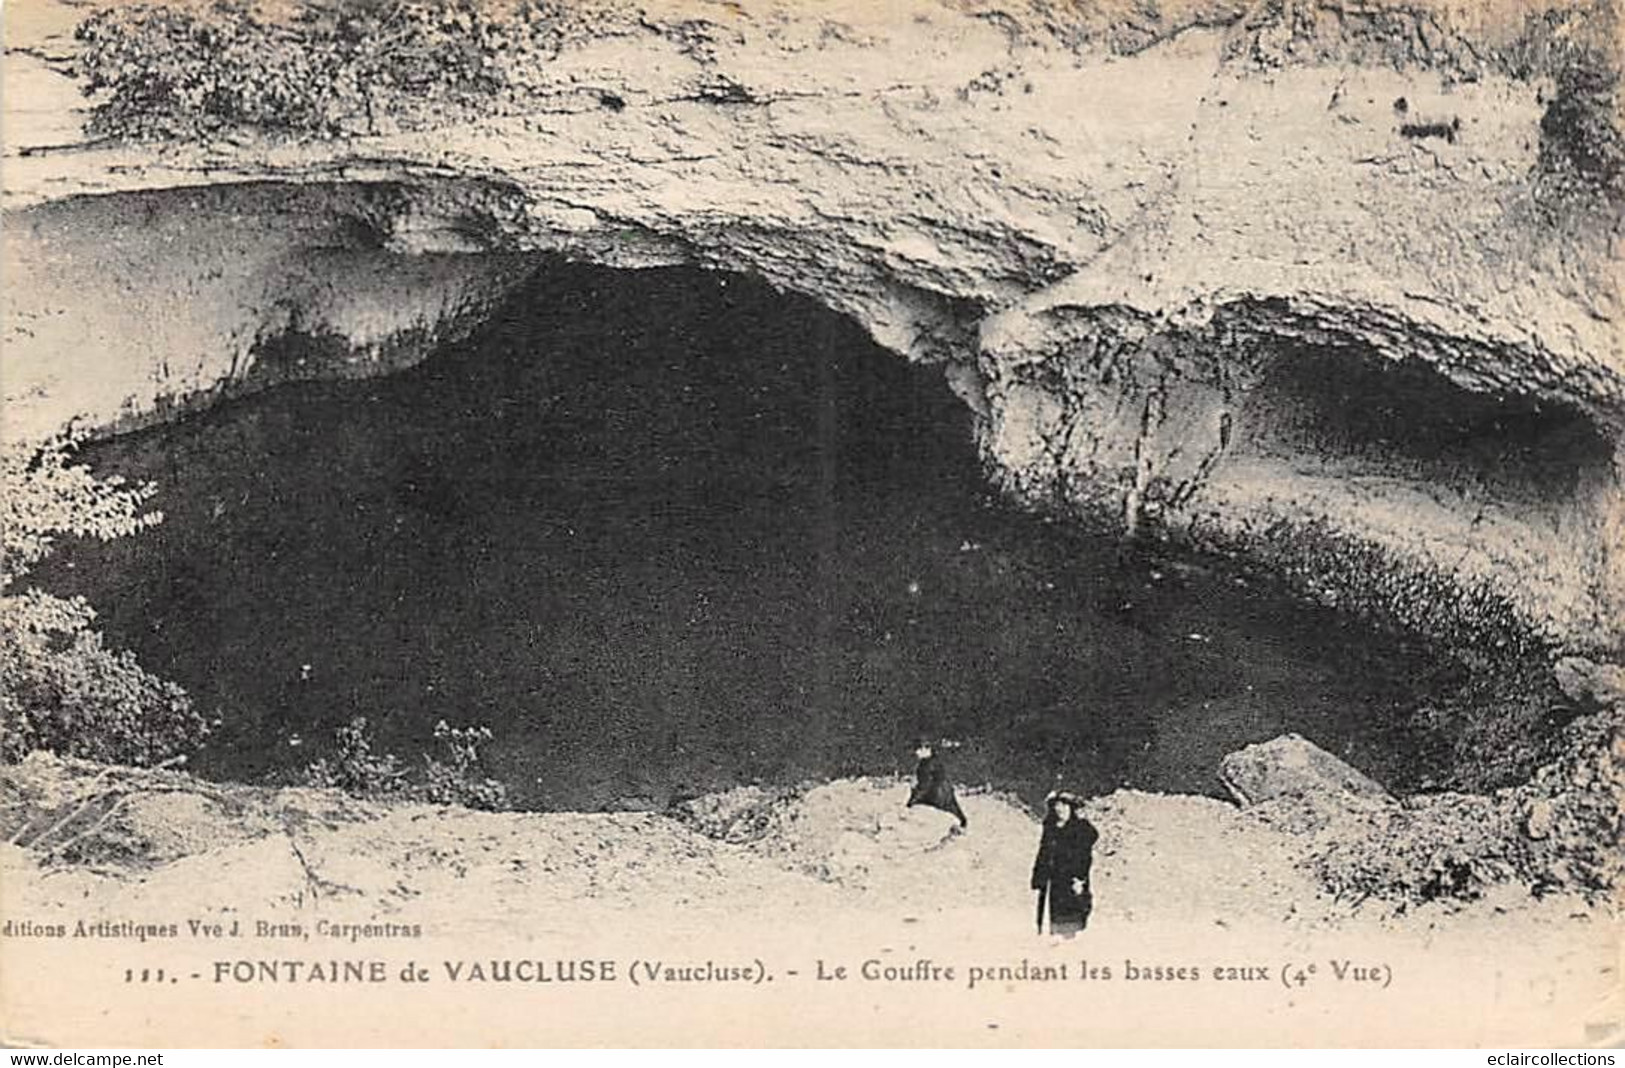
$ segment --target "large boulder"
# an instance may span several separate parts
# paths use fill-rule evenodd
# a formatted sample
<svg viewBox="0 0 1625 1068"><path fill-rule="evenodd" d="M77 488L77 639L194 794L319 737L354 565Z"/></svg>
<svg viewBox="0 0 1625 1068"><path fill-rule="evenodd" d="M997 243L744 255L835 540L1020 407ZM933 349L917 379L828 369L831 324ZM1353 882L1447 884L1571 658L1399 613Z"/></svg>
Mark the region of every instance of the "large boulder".
<svg viewBox="0 0 1625 1068"><path fill-rule="evenodd" d="M1294 732L1250 746L1226 756L1221 763L1220 776L1226 787L1241 805L1250 806L1285 798L1308 798L1318 800L1356 799L1364 801L1389 802L1394 799L1378 783L1345 762Z"/></svg>
<svg viewBox="0 0 1625 1068"><path fill-rule="evenodd" d="M1625 705L1625 668L1611 664L1600 664L1582 657L1564 657L1555 664L1553 670L1558 685L1570 699L1580 703L1602 706Z"/></svg>

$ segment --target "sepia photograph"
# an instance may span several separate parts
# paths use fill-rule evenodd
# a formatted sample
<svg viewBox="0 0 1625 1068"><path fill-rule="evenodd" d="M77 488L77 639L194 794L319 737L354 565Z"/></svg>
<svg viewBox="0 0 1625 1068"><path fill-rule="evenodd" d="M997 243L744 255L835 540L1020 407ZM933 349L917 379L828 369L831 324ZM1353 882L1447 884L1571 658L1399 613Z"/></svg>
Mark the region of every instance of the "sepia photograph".
<svg viewBox="0 0 1625 1068"><path fill-rule="evenodd" d="M1617 0L5 0L0 75L0 1040L10 1048L1071 1047L1603 1049L1625 1044L1625 291L1625 49Z"/></svg>

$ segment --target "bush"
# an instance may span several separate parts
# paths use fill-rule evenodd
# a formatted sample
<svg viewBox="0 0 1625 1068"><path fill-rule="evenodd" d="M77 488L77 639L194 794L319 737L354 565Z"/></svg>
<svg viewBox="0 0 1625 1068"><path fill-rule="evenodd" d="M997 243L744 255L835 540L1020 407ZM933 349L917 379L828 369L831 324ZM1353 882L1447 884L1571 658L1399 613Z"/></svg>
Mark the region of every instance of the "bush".
<svg viewBox="0 0 1625 1068"><path fill-rule="evenodd" d="M105 540L129 535L161 522L161 513L144 510L156 489L149 484L130 486L119 478L97 479L85 466L68 464L81 436L69 434L36 446L8 442L0 456L0 529L3 533L3 568L0 572L0 759L13 762L36 748L103 762L150 765L189 751L204 740L210 727L180 688L143 670L131 653L109 650L91 626L96 614L81 598L63 599L31 589L15 594L10 588L51 551L62 533Z"/></svg>
<svg viewBox="0 0 1625 1068"><path fill-rule="evenodd" d="M121 477L97 478L83 465L69 465L69 457L85 438L82 433L72 431L36 445L17 442L7 443L0 452L0 529L4 554L0 574L0 586L9 587L52 551L56 537L65 534L109 540L127 536L162 522L162 513L144 509L157 489L151 484L129 485Z"/></svg>
<svg viewBox="0 0 1625 1068"><path fill-rule="evenodd" d="M1600 194L1616 207L1625 196L1625 111L1621 107L1618 40L1621 29L1618 8L1609 0L1583 0L1527 13L1525 30L1505 53L1504 62L1512 76L1529 79L1544 77L1551 83L1542 120L1537 170L1537 188L1546 200Z"/></svg>
<svg viewBox="0 0 1625 1068"><path fill-rule="evenodd" d="M306 785L338 789L362 798L406 800L500 812L508 807L505 785L483 775L479 748L493 737L488 727L453 728L443 720L436 723L433 735L448 759L425 753L422 779L412 778L396 754L377 754L366 717L355 717L334 733L335 753L330 757L322 757L307 766L303 777Z"/></svg>
<svg viewBox="0 0 1625 1068"><path fill-rule="evenodd" d="M461 805L466 807L497 812L507 807L506 789L500 782L482 776L479 747L492 739L492 733L488 727L452 728L442 719L435 724L434 737L449 754L449 763L426 754L426 780L422 792L423 798L431 803Z"/></svg>
<svg viewBox="0 0 1625 1068"><path fill-rule="evenodd" d="M497 19L472 0L324 3L308 0L292 17L262 19L244 5L222 3L194 10L136 5L113 5L88 18L76 31L87 92L104 94L94 111L91 130L99 135L141 139L193 137L224 129L246 128L327 136L373 132L382 115L400 116L412 103L470 104L503 92L509 65L539 49L546 51L553 27L545 9L523 10L518 17Z"/></svg>
<svg viewBox="0 0 1625 1068"><path fill-rule="evenodd" d="M303 775L307 785L324 788L335 788L359 797L375 797L402 794L407 787L406 774L398 758L391 754L375 754L367 718L355 717L334 732L335 751L333 756L320 758L307 766Z"/></svg>

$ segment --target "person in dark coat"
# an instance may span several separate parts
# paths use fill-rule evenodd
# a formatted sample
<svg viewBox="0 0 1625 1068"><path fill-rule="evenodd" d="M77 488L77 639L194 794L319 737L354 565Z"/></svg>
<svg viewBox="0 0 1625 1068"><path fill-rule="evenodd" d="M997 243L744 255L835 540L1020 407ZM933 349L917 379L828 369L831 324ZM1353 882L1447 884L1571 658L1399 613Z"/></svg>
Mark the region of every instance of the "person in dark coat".
<svg viewBox="0 0 1625 1068"><path fill-rule="evenodd" d="M1099 837L1098 830L1083 816L1081 798L1068 792L1053 792L1047 799L1047 812L1031 881L1032 889L1039 893L1037 919L1039 932L1043 933L1046 910L1049 918L1050 934L1070 938L1085 929L1092 909L1090 878L1093 849Z"/></svg>
<svg viewBox="0 0 1625 1068"><path fill-rule="evenodd" d="M916 772L916 782L907 803L908 807L923 805L949 813L958 819L960 828L966 828L968 821L956 798L952 784L948 780L946 769L931 745L923 743L914 750L918 761Z"/></svg>

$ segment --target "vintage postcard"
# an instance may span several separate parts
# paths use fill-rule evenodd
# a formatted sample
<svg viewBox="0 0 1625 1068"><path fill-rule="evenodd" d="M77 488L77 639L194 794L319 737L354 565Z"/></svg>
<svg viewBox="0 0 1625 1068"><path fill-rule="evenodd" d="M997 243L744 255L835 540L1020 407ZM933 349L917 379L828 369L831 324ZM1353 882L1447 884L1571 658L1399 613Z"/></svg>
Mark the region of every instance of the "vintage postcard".
<svg viewBox="0 0 1625 1068"><path fill-rule="evenodd" d="M10 1046L1616 1046L1625 1030L1619 912L1625 709L1625 359L1620 264L1625 174L1619 14L1611 0L9 0L3 12L3 589L0 644L0 1019Z"/></svg>

